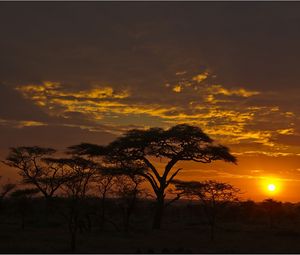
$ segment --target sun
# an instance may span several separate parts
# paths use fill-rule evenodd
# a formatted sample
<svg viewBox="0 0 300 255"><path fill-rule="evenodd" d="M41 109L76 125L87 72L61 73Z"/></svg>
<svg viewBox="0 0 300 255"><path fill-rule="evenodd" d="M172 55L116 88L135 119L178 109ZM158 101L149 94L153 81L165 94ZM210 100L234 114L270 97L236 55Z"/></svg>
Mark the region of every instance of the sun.
<svg viewBox="0 0 300 255"><path fill-rule="evenodd" d="M272 183L270 183L270 185L269 183L267 187L268 191L273 192L276 190L276 185L275 185Z"/></svg>
<svg viewBox="0 0 300 255"><path fill-rule="evenodd" d="M269 196L274 196L279 194L282 193L283 184L281 179L277 177L271 176L263 176L260 181L260 185L262 193Z"/></svg>

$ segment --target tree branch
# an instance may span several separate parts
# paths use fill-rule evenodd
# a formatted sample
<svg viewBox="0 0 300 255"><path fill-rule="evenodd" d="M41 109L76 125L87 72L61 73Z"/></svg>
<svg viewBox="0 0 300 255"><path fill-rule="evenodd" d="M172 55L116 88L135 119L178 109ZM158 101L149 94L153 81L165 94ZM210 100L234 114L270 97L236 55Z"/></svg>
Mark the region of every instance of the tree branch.
<svg viewBox="0 0 300 255"><path fill-rule="evenodd" d="M150 183L155 193L157 193L159 189L159 186L158 188L157 183L153 181L154 177L152 175L148 173L149 174L141 173L137 173L147 179Z"/></svg>
<svg viewBox="0 0 300 255"><path fill-rule="evenodd" d="M181 169L182 171L182 168L180 168L176 170L169 179L166 183L166 187L167 187L178 173Z"/></svg>
<svg viewBox="0 0 300 255"><path fill-rule="evenodd" d="M142 158L145 163L151 170L154 174L159 182L160 182L161 178L161 177L156 169L152 163L145 157Z"/></svg>
<svg viewBox="0 0 300 255"><path fill-rule="evenodd" d="M170 205L174 202L180 199L183 193L184 195L184 192L183 192L179 193L177 193L175 198L174 198L164 205L166 206L166 207Z"/></svg>
<svg viewBox="0 0 300 255"><path fill-rule="evenodd" d="M171 159L167 164L165 168L165 171L162 177L165 181L167 177L169 172L170 172L173 166L178 162L178 158L176 157L175 157Z"/></svg>

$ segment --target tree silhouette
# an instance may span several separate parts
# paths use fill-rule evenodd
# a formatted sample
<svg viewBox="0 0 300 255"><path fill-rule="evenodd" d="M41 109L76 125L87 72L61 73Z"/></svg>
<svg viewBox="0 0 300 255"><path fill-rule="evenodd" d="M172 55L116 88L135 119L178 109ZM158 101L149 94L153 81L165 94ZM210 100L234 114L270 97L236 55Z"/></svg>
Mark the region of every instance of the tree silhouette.
<svg viewBox="0 0 300 255"><path fill-rule="evenodd" d="M56 166L55 163L48 158L56 152L53 148L44 148L36 146L31 147L19 147L11 148L8 156L5 161L2 162L7 165L19 169L19 173L22 178L23 184L32 184L43 194L46 199L51 199L56 191L58 190L62 183L62 178L59 178L63 175L62 168Z"/></svg>
<svg viewBox="0 0 300 255"><path fill-rule="evenodd" d="M82 216L82 212L84 209L83 203L86 198L87 193L90 189L91 181L95 175L99 167L99 165L90 160L85 159L81 157L75 156L74 157L68 158L52 159L52 162L56 162L56 164L60 164L61 168L65 168L64 176L60 177L63 179L61 182L62 183L61 188L67 198L68 202L68 210L66 214L63 214L68 222L68 227L71 238L71 251L75 252L76 248L77 238L77 234L79 229Z"/></svg>
<svg viewBox="0 0 300 255"><path fill-rule="evenodd" d="M215 230L217 215L221 210L226 205L231 202L237 201L238 197L239 190L230 184L211 180L202 182L190 181L192 182L177 180L175 180L172 182L175 186L176 192L178 196L186 196L198 199L200 200L204 210L206 216L210 226L210 234L211 240L214 240Z"/></svg>
<svg viewBox="0 0 300 255"><path fill-rule="evenodd" d="M276 216L277 216L282 212L280 211L282 208L282 202L274 200L275 199L268 198L270 199L266 199L262 202L262 206L263 208L267 214L269 223L269 227L272 228L274 227L275 220Z"/></svg>
<svg viewBox="0 0 300 255"><path fill-rule="evenodd" d="M113 162L119 162L121 165L127 163L135 165L140 165L143 171L136 171L135 174L142 176L149 182L156 196L156 205L153 226L154 229L160 229L165 205L165 191L174 178L181 169L173 169L176 164L180 161L192 161L202 163L210 163L216 160L222 160L235 163L236 159L229 151L227 147L217 144L198 127L182 124L171 127L168 131L160 128L151 128L147 130L131 130L108 145L106 153L108 161ZM153 162L155 158L162 159L167 159L167 162L161 175L158 169Z"/></svg>
<svg viewBox="0 0 300 255"><path fill-rule="evenodd" d="M24 189L18 189L11 193L11 197L14 199L17 212L21 217L21 229L24 230L25 228L25 219L26 217L30 212L32 204L31 199L32 201L32 197L38 193L39 193L39 190L36 188L26 188Z"/></svg>
<svg viewBox="0 0 300 255"><path fill-rule="evenodd" d="M4 205L4 201L6 197L10 194L11 194L12 191L14 191L17 185L14 183L12 183L8 181L6 182L1 185L0 192L0 213L3 213L3 209L5 208ZM2 176L0 176L0 179L2 179Z"/></svg>
<svg viewBox="0 0 300 255"><path fill-rule="evenodd" d="M97 177L96 175L95 180L96 191L99 195L101 203L100 208L100 230L104 230L105 226L106 218L106 211L107 197L108 197L110 193L112 193L115 182L114 183L115 178L113 175L109 174L103 174L97 173Z"/></svg>
<svg viewBox="0 0 300 255"><path fill-rule="evenodd" d="M80 156L85 157L87 156L89 159L93 159L94 160L98 158L99 158L100 155L105 155L106 150L105 146L98 145L89 143L79 143L81 144L70 146L68 148L67 154L68 152L68 154Z"/></svg>
<svg viewBox="0 0 300 255"><path fill-rule="evenodd" d="M123 200L123 204L124 226L125 231L128 231L130 217L135 206L137 198L143 190L139 190L139 184L143 181L139 175L140 173L144 173L146 169L144 164L127 160L115 160L108 156L108 152L110 148L93 144L85 143L81 143L81 144L68 147L68 153L74 155L78 155L94 162L100 166L94 179L95 183L96 191L100 196L101 205L100 218L100 230L104 230L104 225L106 221L112 224L117 229L118 229L117 225L106 217L106 206L107 196L112 193L120 195ZM115 187L119 190L116 192Z"/></svg>
<svg viewBox="0 0 300 255"><path fill-rule="evenodd" d="M87 143L82 143L77 145L69 146L67 153L78 157L82 157L92 161L99 164L98 170L95 174L94 178L95 190L96 194L99 194L100 202L100 223L99 227L101 231L105 229L105 222L108 221L106 214L107 199L113 189L115 177L112 172L108 167L104 167L103 157L105 156L106 152L106 148L103 146ZM108 222L112 223L111 221Z"/></svg>
<svg viewBox="0 0 300 255"><path fill-rule="evenodd" d="M0 195L0 204L6 196L16 188L16 184L15 183L7 182L5 183L1 186ZM2 177L3 176L0 176L0 180Z"/></svg>
<svg viewBox="0 0 300 255"><path fill-rule="evenodd" d="M116 182L116 194L118 198L119 202L119 206L121 210L123 218L123 228L125 232L129 231L131 217L136 206L137 200L146 193L145 190L140 187L144 179L137 175L133 174L127 174L129 175L120 174L122 175L117 175Z"/></svg>

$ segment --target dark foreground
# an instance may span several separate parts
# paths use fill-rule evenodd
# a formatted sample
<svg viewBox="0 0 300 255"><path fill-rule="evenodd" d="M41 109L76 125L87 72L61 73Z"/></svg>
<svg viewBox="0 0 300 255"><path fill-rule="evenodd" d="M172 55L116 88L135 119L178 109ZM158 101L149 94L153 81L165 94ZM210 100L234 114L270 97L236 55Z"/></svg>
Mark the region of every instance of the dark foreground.
<svg viewBox="0 0 300 255"><path fill-rule="evenodd" d="M300 253L300 216L297 205L282 205L280 209L271 215L258 205L236 205L225 212L219 217L214 240L210 239L210 228L201 212L200 208L182 203L170 206L166 211L164 225L162 230L151 230L151 206L146 203L137 210L131 219L129 232L125 233L122 229L121 210L117 213L111 214L109 219L113 224L106 222L103 228L99 229L96 214L91 216L92 225L88 227L84 224L78 233L76 249L76 253ZM60 210L52 210L48 217L38 204L42 201L37 201L33 204L26 207L26 214L18 213L18 208L12 209L12 207L3 209L1 217L0 248L0 253L70 253L70 236L67 225ZM114 202L110 201L112 207Z"/></svg>

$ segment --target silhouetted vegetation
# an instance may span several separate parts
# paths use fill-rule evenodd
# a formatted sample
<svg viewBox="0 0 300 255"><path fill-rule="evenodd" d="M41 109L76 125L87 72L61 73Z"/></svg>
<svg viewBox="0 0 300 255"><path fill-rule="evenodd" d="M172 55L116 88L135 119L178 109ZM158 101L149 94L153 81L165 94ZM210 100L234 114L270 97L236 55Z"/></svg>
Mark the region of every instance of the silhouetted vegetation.
<svg viewBox="0 0 300 255"><path fill-rule="evenodd" d="M251 239L260 235L270 238L284 240L299 236L298 228L300 221L299 205L267 199L259 204L252 201L238 201L239 190L230 184L211 180L201 181L184 181L175 179L180 169L174 169L179 161L193 161L201 163L209 163L216 160L236 163L236 158L231 155L228 148L217 144L197 127L186 125L178 125L166 130L155 128L144 130L131 130L107 146L84 143L67 148L66 154L57 153L54 149L35 146L11 148L9 154L4 163L18 170L22 183L14 184L9 182L3 183L0 192L1 205L0 222L1 230L0 246L2 252L25 253L46 252L50 253L61 252L128 253L193 253L274 252L273 247L262 244L263 238L259 239L258 246L249 246ZM155 158L166 162L161 172L155 165ZM297 243L284 252L300 252L300 245ZM6 234L12 242L4 242ZM148 183L152 190L146 189ZM164 224L161 230L163 214ZM46 234L48 239L42 239Z"/></svg>
<svg viewBox="0 0 300 255"><path fill-rule="evenodd" d="M200 200L200 203L204 210L204 212L210 226L210 232L211 240L214 240L215 232L215 227L218 214L222 212L229 203L238 201L238 197L237 197L239 190L231 185L229 184L215 181L193 182L182 181L178 180L175 180L172 182L175 186L175 190L177 198L184 197L188 197Z"/></svg>
<svg viewBox="0 0 300 255"><path fill-rule="evenodd" d="M62 174L61 172L63 168L57 167L53 164L53 162L48 160L47 156L48 157L55 153L55 150L50 148L43 148L36 146L31 147L23 147L11 148L9 155L4 163L12 167L17 168L24 184L31 184L35 186L47 199L52 197L58 189L62 183L60 178Z"/></svg>
<svg viewBox="0 0 300 255"><path fill-rule="evenodd" d="M153 224L153 229L159 229L161 226L165 202L166 190L172 181L181 169L173 170L176 164L181 161L192 161L202 163L210 163L216 160L222 160L235 163L237 158L230 154L228 148L224 146L214 144L212 139L199 128L197 127L181 124L166 130L159 128L151 128L147 130L130 130L124 135L108 145L106 155L110 162L114 162L122 167L126 164L136 165L141 167L142 171L137 171L134 167L131 172L141 176L147 180L150 184L156 197L156 207ZM168 160L161 175L153 162L151 162L151 157Z"/></svg>

